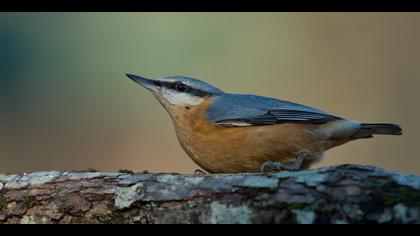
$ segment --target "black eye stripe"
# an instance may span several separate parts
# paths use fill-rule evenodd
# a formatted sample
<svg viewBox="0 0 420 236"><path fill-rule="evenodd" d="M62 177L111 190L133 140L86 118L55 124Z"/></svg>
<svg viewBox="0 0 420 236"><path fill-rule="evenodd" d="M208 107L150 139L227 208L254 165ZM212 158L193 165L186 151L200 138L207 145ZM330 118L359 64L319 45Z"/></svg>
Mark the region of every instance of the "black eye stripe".
<svg viewBox="0 0 420 236"><path fill-rule="evenodd" d="M161 81L157 81L156 80L155 85L169 89L181 92L184 92L195 96L202 97L206 97L211 96L211 93L206 92L198 89L193 88L181 82L171 82ZM181 91L177 88L179 88L181 83L185 88L185 90L183 89L184 91Z"/></svg>
<svg viewBox="0 0 420 236"><path fill-rule="evenodd" d="M175 86L176 90L180 92L186 92L188 88L189 87L181 83L177 83Z"/></svg>
<svg viewBox="0 0 420 236"><path fill-rule="evenodd" d="M153 84L160 87L162 86L162 82L156 80L152 82L154 83Z"/></svg>

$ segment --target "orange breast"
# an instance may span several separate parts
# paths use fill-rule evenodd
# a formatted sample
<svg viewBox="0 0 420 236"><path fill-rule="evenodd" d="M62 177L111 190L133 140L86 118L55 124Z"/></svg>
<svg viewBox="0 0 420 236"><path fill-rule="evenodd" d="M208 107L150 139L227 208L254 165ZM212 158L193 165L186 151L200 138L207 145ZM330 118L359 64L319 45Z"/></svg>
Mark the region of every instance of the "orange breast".
<svg viewBox="0 0 420 236"><path fill-rule="evenodd" d="M312 130L318 127L314 125L304 124L282 124L259 126L237 127L219 127L209 123L205 118L205 112L213 100L209 99L195 107L190 109L180 108L173 111L177 114L172 117L177 135L181 145L190 157L202 168L212 173L253 172L258 172L262 163L268 160L275 161L280 161L284 163L290 163L294 162L300 153L304 152L309 160L306 166L320 157L324 151L324 142L317 138Z"/></svg>

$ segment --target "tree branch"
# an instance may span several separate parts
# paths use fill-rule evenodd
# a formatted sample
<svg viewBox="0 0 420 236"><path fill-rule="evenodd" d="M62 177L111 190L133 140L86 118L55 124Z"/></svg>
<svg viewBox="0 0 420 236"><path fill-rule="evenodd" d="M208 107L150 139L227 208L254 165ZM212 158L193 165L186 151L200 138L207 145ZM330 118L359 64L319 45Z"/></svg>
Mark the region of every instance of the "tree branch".
<svg viewBox="0 0 420 236"><path fill-rule="evenodd" d="M18 175L12 174L0 175L0 223L420 223L420 177L406 174L392 172L369 166L344 165L298 172L285 172L273 174L195 175L163 174L133 174L90 172L39 172Z"/></svg>

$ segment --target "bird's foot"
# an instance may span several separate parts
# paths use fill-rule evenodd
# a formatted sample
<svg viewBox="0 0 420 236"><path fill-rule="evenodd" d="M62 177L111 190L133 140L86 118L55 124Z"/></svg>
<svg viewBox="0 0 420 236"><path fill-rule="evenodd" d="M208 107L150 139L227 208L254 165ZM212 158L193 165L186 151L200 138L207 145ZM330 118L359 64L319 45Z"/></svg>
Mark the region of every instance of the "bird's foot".
<svg viewBox="0 0 420 236"><path fill-rule="evenodd" d="M207 175L205 174L207 173L202 170L199 169L195 170L194 174L197 175Z"/></svg>
<svg viewBox="0 0 420 236"><path fill-rule="evenodd" d="M264 162L261 166L261 173L265 173L265 169L270 168L274 168L278 170L279 171L299 171L301 168L302 164L305 159L305 154L301 153L298 157L296 161L292 164L291 165L287 165L281 162L277 162L269 161Z"/></svg>

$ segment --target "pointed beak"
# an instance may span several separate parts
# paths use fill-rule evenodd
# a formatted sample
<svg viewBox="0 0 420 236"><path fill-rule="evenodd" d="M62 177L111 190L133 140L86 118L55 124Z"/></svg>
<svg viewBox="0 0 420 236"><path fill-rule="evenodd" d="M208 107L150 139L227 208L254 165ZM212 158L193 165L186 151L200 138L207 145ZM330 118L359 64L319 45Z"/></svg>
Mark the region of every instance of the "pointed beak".
<svg viewBox="0 0 420 236"><path fill-rule="evenodd" d="M138 84L139 84L145 88L152 92L157 92L159 88L159 86L155 84L155 81L146 78L131 74L126 74L129 78Z"/></svg>

